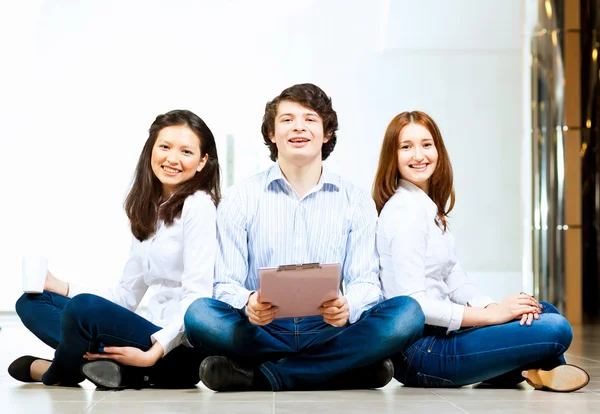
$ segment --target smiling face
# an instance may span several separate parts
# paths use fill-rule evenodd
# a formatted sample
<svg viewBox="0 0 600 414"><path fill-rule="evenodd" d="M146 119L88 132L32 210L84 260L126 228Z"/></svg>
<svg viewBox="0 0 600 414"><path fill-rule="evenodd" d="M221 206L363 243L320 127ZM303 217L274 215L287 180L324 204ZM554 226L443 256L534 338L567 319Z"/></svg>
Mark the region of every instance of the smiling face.
<svg viewBox="0 0 600 414"><path fill-rule="evenodd" d="M203 168L208 158L207 154L203 157L201 156L200 139L190 128L184 125L178 126L171 126L161 129L152 148L151 163L152 170L154 174L162 184L164 198L170 197L178 186L192 178L198 172Z"/></svg>
<svg viewBox="0 0 600 414"><path fill-rule="evenodd" d="M315 111L296 102L284 100L279 103L274 125L274 129L273 133L270 137L271 141L276 144L278 152L278 161L285 163L291 163L299 166L309 164L313 162L321 162L322 158L321 148L330 138L324 136L323 123L322 119Z"/></svg>
<svg viewBox="0 0 600 414"><path fill-rule="evenodd" d="M406 180L416 185L428 194L429 180L436 169L438 158L438 153L432 135L427 128L420 124L414 123L408 123L401 131L399 136L398 163L398 169L401 177Z"/></svg>

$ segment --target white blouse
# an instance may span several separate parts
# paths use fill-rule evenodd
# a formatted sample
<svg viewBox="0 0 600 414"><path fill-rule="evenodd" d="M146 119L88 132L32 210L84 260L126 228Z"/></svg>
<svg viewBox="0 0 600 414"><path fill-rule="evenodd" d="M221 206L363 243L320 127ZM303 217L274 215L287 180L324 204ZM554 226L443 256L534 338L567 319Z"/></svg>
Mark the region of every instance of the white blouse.
<svg viewBox="0 0 600 414"><path fill-rule="evenodd" d="M163 348L165 355L180 344L186 344L183 326L183 318L189 305L198 298L212 297L215 258L217 246L216 233L216 208L210 196L201 190L185 199L181 215L168 227L160 220L155 234L142 242L133 237L129 257L118 285L114 288L98 290L87 290L75 284L70 284L69 298L81 293L94 293L122 306L132 311L136 310L148 288L152 287L153 295L148 304L148 320L163 328L151 336L152 343L158 341Z"/></svg>
<svg viewBox="0 0 600 414"><path fill-rule="evenodd" d="M481 294L473 282L469 280L456 257L454 239L448 228L444 233L437 223L437 206L419 187L405 180L401 180L399 188L382 209L378 222L376 243L380 258L380 273L385 299L402 295L409 295L418 301L425 315L427 324L437 326L447 327L449 332L460 328L464 313L464 306L483 307L495 302L490 298Z"/></svg>

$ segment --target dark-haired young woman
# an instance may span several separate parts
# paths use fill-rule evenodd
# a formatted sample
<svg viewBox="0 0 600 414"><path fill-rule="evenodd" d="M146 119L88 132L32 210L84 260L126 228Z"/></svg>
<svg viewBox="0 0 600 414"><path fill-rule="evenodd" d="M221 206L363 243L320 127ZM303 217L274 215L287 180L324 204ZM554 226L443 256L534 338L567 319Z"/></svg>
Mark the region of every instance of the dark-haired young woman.
<svg viewBox="0 0 600 414"><path fill-rule="evenodd" d="M150 385L172 387L190 387L198 382L199 353L190 351L183 330L183 317L190 303L199 298L212 296L216 247L216 206L220 198L219 178L220 172L215 141L212 133L202 119L188 110L175 110L158 116L151 126L137 165L134 182L125 202L125 208L133 235L130 255L118 285L110 290L87 293L82 287L65 282L48 273L43 294L25 294L17 301L16 310L25 326L46 344L56 349L53 361L27 356L17 358L9 368L10 375L23 382L41 381L47 385L74 385L88 378L97 385L109 388L132 386L138 388ZM149 287L154 292L148 306L148 319L134 313Z"/></svg>
<svg viewBox="0 0 600 414"><path fill-rule="evenodd" d="M528 294L520 293L497 303L480 293L462 269L456 256L454 239L448 227L447 217L454 204L453 175L449 157L437 125L426 113L416 111L401 113L392 120L385 134L373 190L373 195L380 214L376 239L380 260L382 286L386 298L409 294L418 301L426 317L424 335L405 352L394 359L395 378L406 385L424 387L453 387L482 382L503 386L512 386L524 380L537 389L547 389L555 391L574 391L586 385L590 377L581 368L566 364L563 354L569 348L573 333L568 321L549 303L540 303Z"/></svg>

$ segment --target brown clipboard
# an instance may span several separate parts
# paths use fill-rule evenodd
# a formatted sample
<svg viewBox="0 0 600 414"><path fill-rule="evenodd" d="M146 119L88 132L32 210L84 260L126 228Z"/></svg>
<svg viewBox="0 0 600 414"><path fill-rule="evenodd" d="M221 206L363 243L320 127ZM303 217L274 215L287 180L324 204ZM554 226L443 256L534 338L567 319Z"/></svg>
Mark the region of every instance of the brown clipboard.
<svg viewBox="0 0 600 414"><path fill-rule="evenodd" d="M340 263L329 264L310 263L294 265L283 265L278 267L260 268L258 272L260 283L260 294L261 302L267 302L280 308L276 318L282 318L299 317L320 315L318 308L325 302L339 297L341 270Z"/></svg>

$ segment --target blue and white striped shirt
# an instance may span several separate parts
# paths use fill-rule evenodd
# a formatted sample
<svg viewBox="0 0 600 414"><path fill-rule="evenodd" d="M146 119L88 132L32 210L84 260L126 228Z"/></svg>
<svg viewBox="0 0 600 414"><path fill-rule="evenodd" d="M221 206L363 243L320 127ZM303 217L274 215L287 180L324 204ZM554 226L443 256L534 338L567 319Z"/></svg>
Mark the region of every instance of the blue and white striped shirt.
<svg viewBox="0 0 600 414"><path fill-rule="evenodd" d="M342 267L343 286L350 310L350 323L356 322L363 312L383 300L379 277L379 262L375 245L375 235L377 215L373 200L366 192L344 181L324 168L319 183L301 199L287 181L277 163L272 167L230 188L220 203L217 212L217 227L219 247L215 268L214 297L239 309L244 308L251 292L259 289L258 268L263 267L276 267L280 265L317 262L322 263L340 263Z"/></svg>

